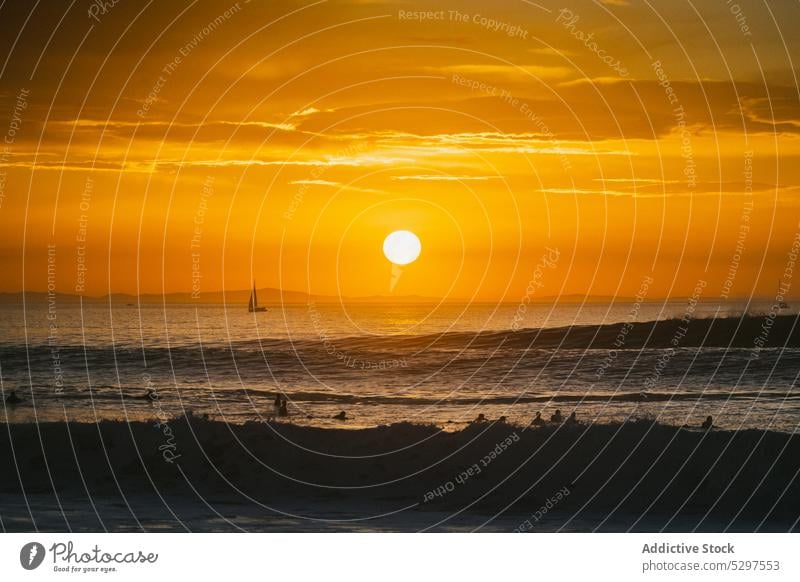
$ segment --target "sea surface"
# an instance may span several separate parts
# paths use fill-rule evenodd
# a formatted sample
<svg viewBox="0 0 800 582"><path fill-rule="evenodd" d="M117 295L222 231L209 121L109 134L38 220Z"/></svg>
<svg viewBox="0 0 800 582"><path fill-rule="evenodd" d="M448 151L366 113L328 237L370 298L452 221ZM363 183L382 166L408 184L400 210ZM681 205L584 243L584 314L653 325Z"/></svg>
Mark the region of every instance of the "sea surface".
<svg viewBox="0 0 800 582"><path fill-rule="evenodd" d="M796 387L800 364L800 349L792 344L769 347L733 347L719 341L687 345L677 336L668 347L627 347L623 339L603 347L568 347L538 342L542 329L599 330L613 324L655 321L739 318L770 313L770 304L730 304L674 302L498 305L363 304L346 306L326 304L270 305L268 312L252 314L242 305L114 305L95 303L0 305L0 376L4 398L14 389L23 402L2 408L1 422L72 420L84 421L165 418L189 412L235 423L276 416L273 401L278 391L289 398L289 422L327 427L366 427L400 422L433 423L454 431L483 413L489 421L505 416L509 422L527 424L538 410L547 418L557 409L587 423L647 417L668 424L698 426L708 414L722 428L764 428L794 433L800 422L800 391ZM347 422L331 418L345 410ZM152 389L159 400L144 397Z"/></svg>

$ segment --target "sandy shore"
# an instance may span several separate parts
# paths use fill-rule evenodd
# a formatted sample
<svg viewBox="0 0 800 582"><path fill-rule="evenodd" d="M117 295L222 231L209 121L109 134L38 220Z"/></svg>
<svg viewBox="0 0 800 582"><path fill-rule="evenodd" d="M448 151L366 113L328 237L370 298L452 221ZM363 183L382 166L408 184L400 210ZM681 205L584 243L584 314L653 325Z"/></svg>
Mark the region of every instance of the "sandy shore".
<svg viewBox="0 0 800 582"><path fill-rule="evenodd" d="M359 430L309 428L280 423L231 425L221 422L182 417L164 422L133 422L10 424L0 426L0 515L5 529L31 529L36 503L58 512L59 501L69 507L92 506L94 515L75 509L70 514L75 529L103 529L102 513L132 500L158 514L162 528L211 530L215 527L184 527L171 517L169 499L180 500L180 506L212 517L218 504L236 508L233 513L247 518L243 530L270 523L278 530L325 530L332 519L346 519L369 529L368 521L382 514L382 531L436 529L448 523L475 530L482 525L502 531L687 530L785 531L794 528L800 513L800 437L771 431L704 432L642 422L591 426L526 428L497 423L476 424L458 432L443 432L438 427L403 424ZM137 529L136 510L113 521L112 529ZM284 511L300 521L267 521Z"/></svg>

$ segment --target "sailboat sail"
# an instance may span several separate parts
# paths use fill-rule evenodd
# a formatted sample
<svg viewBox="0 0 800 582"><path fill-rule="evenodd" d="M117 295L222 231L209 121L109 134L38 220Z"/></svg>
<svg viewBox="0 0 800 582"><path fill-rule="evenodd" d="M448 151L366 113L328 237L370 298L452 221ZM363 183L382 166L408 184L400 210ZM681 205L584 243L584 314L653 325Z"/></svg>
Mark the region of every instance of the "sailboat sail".
<svg viewBox="0 0 800 582"><path fill-rule="evenodd" d="M253 286L248 305L248 312L262 312L267 310L267 307L258 307L258 301L255 280Z"/></svg>
<svg viewBox="0 0 800 582"><path fill-rule="evenodd" d="M777 296L782 299L778 302L778 309L782 310L789 309L789 306L785 299L783 295L784 291L781 286L780 279L778 282L778 289Z"/></svg>

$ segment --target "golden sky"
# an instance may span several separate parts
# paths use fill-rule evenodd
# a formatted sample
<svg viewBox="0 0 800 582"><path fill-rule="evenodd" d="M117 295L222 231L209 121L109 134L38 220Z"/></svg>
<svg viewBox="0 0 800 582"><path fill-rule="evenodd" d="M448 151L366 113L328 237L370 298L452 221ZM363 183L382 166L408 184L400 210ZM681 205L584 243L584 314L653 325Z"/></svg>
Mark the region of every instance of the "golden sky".
<svg viewBox="0 0 800 582"><path fill-rule="evenodd" d="M391 269L380 249L385 236L398 228L414 231L423 243L419 260L405 267L393 294L518 301L535 278L534 295L634 296L644 277L652 276L651 297L687 297L700 279L707 281L706 297L772 295L785 270L799 226L800 95L796 79L800 6L793 2L530 2L258 1L138 2L120 0L116 5L88 2L5 3L0 10L0 132L5 136L0 165L0 291L46 290L49 272L59 292L94 294L243 290L255 278L260 286L354 297L388 295ZM558 249L558 260L540 268L548 249Z"/></svg>

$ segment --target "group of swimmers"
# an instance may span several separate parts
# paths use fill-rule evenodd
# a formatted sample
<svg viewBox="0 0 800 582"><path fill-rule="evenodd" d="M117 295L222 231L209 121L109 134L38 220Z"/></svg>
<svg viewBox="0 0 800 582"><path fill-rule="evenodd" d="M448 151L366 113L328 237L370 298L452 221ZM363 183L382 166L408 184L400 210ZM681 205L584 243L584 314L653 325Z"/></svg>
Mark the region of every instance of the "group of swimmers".
<svg viewBox="0 0 800 582"><path fill-rule="evenodd" d="M560 409L557 409L554 414L551 415L550 420L551 423L558 424L574 425L578 423L575 410L572 412L565 422ZM537 412L535 418L530 422L531 426L543 426L545 422L541 415L541 412Z"/></svg>
<svg viewBox="0 0 800 582"><path fill-rule="evenodd" d="M549 422L553 424L573 426L578 424L576 413L574 410L565 420L560 410L558 408L550 417ZM537 412L534 418L531 422L529 426L543 426L548 424L542 416L541 412ZM713 417L709 415L701 425L700 428L707 431L718 427L713 424ZM484 414L480 413L473 423L482 423L488 420ZM505 416L501 416L497 422L503 423L507 420ZM687 423L681 428L692 428Z"/></svg>
<svg viewBox="0 0 800 582"><path fill-rule="evenodd" d="M288 399L284 393L276 393L273 405L279 417L284 417L289 416L288 407ZM349 420L345 411L342 411L332 417L333 419L343 421ZM311 419L311 416L307 417Z"/></svg>
<svg viewBox="0 0 800 582"><path fill-rule="evenodd" d="M288 398L283 393L276 393L273 404L279 417L285 417L289 415L288 410ZM550 423L555 424L574 425L578 424L575 410L565 420L559 408L550 417ZM16 391L12 390L3 402L8 405L14 405L23 401L17 394ZM537 412L533 420L531 421L530 426L543 426L547 423L542 417L541 412ZM709 415L701 425L701 429L706 430L710 430L716 428L713 423L713 417ZM149 389L144 397L152 402L158 400L159 396L154 390ZM349 420L345 411L342 411L331 418L342 421ZM473 422L478 423L486 422L488 420L482 412ZM503 423L507 421L506 417L502 416L497 421ZM688 424L681 428L691 428Z"/></svg>
<svg viewBox="0 0 800 582"><path fill-rule="evenodd" d="M556 424L562 424L573 425L577 423L576 413L573 411L565 422L561 411L557 409L554 414L550 416L550 422ZM542 426L546 424L545 420L541 417L541 412L537 412L535 418L531 421L530 426ZM472 423L482 423L488 420L484 414L480 413ZM508 420L506 416L501 416L497 422L504 423Z"/></svg>

